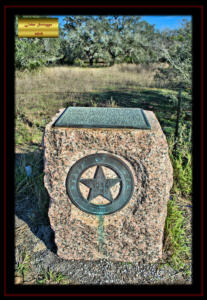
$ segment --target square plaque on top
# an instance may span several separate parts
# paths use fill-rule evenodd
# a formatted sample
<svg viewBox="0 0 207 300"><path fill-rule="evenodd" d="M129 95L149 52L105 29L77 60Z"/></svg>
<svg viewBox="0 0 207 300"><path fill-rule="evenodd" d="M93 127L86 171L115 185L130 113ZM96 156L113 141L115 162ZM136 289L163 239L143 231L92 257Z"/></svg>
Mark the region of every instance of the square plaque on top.
<svg viewBox="0 0 207 300"><path fill-rule="evenodd" d="M55 127L68 127L91 128L122 128L145 129L151 129L150 125L145 114L143 110L139 108L116 108L94 107L67 107L53 125Z"/></svg>

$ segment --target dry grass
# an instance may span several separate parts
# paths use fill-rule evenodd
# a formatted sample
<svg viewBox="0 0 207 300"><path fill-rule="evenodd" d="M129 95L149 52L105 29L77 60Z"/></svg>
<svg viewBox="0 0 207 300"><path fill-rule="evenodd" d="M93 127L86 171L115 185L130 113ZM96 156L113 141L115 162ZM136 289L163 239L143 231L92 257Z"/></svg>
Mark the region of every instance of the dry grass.
<svg viewBox="0 0 207 300"><path fill-rule="evenodd" d="M133 86L152 87L156 87L156 83L154 81L155 72L159 65L155 64L148 66L122 64L120 65L116 65L104 68L92 68L70 67L66 66L47 68L41 69L40 71L32 73L26 72L21 72L17 71L16 76L17 79L16 84L16 94L22 93L20 94L41 90L41 93L54 92L90 92L101 88L121 86Z"/></svg>
<svg viewBox="0 0 207 300"><path fill-rule="evenodd" d="M101 101L106 106L117 106L114 96L116 97L118 91L128 90L128 92L135 90L139 87L144 86L146 87L154 85L153 78L155 70L155 66L145 67L138 65L130 65L125 64L121 65L115 65L111 67L97 68L90 68L72 67L64 66L43 68L33 72L26 71L22 72L18 71L16 73L16 140L17 144L37 144L41 142L42 129L53 115L57 112L60 107L65 107L69 105L81 105L99 106Z"/></svg>
<svg viewBox="0 0 207 300"><path fill-rule="evenodd" d="M161 64L140 65L126 64L120 64L109 67L94 68L88 67L75 67L63 66L43 68L33 72L25 71L24 72L16 71L16 85L15 89L16 103L16 144L21 145L40 145L43 131L45 126L50 120L53 115L62 107L73 106L110 106L115 107L119 106L138 107L155 111L160 120L164 117L167 121L167 123L174 123L175 116L174 107L176 104L176 91L164 90L157 88L154 79L154 75ZM170 103L171 99L169 97L170 93L175 99L174 103ZM166 63L161 66L167 67ZM173 124L168 124L164 126L170 126ZM166 115L170 112L170 116Z"/></svg>

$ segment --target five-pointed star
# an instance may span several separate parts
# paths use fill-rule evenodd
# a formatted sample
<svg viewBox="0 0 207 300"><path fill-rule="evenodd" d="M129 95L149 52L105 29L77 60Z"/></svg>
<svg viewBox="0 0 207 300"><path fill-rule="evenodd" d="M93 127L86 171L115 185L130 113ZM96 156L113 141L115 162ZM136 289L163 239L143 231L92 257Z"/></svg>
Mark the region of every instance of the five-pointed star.
<svg viewBox="0 0 207 300"><path fill-rule="evenodd" d="M110 189L113 186L117 183L121 181L121 179L120 178L106 179L101 166L97 166L94 177L93 179L82 179L79 181L91 189L90 190L87 199L89 202L93 199L99 195L101 195L112 203L113 200Z"/></svg>

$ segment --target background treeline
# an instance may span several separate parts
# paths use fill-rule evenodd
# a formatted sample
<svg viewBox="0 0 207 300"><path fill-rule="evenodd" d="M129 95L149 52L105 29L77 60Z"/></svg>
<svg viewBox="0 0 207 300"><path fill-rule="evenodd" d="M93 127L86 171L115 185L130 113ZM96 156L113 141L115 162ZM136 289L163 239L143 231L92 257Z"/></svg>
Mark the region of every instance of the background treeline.
<svg viewBox="0 0 207 300"><path fill-rule="evenodd" d="M74 65L82 67L87 66L109 66L120 63L136 64L167 63L167 67L160 67L156 75L158 80L163 80L166 76L171 79L172 85L182 81L186 87L191 87L192 55L191 45L192 37L191 22L183 21L182 25L179 29L161 31L155 30L154 26L145 21L141 21L140 16L68 16L64 18L65 22L63 28L60 28L60 38L18 38L17 33L17 27L18 17L16 18L15 57L15 68L21 70L27 69L31 70L42 66L55 65Z"/></svg>

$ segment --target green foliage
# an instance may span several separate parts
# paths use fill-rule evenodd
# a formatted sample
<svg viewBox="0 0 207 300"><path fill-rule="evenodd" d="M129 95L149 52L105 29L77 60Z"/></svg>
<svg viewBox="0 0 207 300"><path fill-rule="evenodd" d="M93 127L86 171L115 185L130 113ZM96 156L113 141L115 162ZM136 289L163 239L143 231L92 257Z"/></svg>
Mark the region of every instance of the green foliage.
<svg viewBox="0 0 207 300"><path fill-rule="evenodd" d="M48 64L48 62L53 61L59 56L60 43L59 39L43 38L20 38L16 37L15 40L15 67L18 69L22 70L26 69L31 70L37 69L37 68Z"/></svg>
<svg viewBox="0 0 207 300"><path fill-rule="evenodd" d="M156 75L158 83L168 77L170 82L174 85L181 81L187 87L191 86L192 58L191 40L192 40L191 26L190 22L184 22L181 28L177 30L168 30L164 32L155 31L154 27L145 21L141 21L139 16L114 16L68 16L64 18L65 23L63 28L60 29L60 36L58 39L50 38L18 38L16 34L15 43L15 65L17 69L23 70L25 69L32 70L48 64L60 64L77 65L77 60L81 60L79 66L83 66L82 62L87 60L90 66L93 66L95 60L102 60L105 64L112 65L115 63L121 63L148 64L154 62L164 61L168 63L168 68L160 68ZM15 26L17 27L17 18Z"/></svg>
<svg viewBox="0 0 207 300"><path fill-rule="evenodd" d="M167 250L169 257L169 263L177 270L184 269L186 272L188 269L187 261L189 261L191 253L189 244L190 244L189 238L186 235L185 229L185 225L186 221L182 211L178 205L175 200L176 196L172 197L171 198L168 203L168 208L166 221L165 226L165 232L164 247L166 252Z"/></svg>
<svg viewBox="0 0 207 300"><path fill-rule="evenodd" d="M65 18L65 23L64 28L66 32L65 34L65 38L64 42L66 54L70 57L71 62L78 58L83 60L87 59L90 65L93 65L94 60L100 56L99 53L101 50L102 43L101 40L102 29L101 27L100 18L96 18L93 16L89 17L89 16L71 16Z"/></svg>
<svg viewBox="0 0 207 300"><path fill-rule="evenodd" d="M180 29L176 30L170 30L165 32L160 35L160 45L158 48L162 54L162 57L164 57L166 62L168 62L168 68L160 68L155 76L155 80L160 81L165 80L165 78L168 78L171 86L178 86L182 81L184 88L191 88L192 84L192 32L191 23L184 21L183 25Z"/></svg>
<svg viewBox="0 0 207 300"><path fill-rule="evenodd" d="M78 58L74 60L74 65L77 66L83 67L84 65L84 61Z"/></svg>
<svg viewBox="0 0 207 300"><path fill-rule="evenodd" d="M38 279L36 281L37 284L62 284L67 280L67 276L65 276L60 273L55 273L55 272L51 270L47 271L45 269L41 268L41 271L39 275L38 273Z"/></svg>
<svg viewBox="0 0 207 300"><path fill-rule="evenodd" d="M191 152L192 148L191 137L191 128L188 128L186 124L184 123L180 123L179 137L177 141L175 141L173 136L171 135L169 139L170 155L173 167L174 173L174 186L173 188L175 192L179 192L183 196L191 196L192 194L192 156ZM175 154L174 152L174 147L176 142L177 146L177 150Z"/></svg>
<svg viewBox="0 0 207 300"><path fill-rule="evenodd" d="M15 67L20 70L24 70L27 69L31 71L48 64L48 63L57 59L60 55L60 40L57 38L18 38L17 33L17 27L18 17L16 17L15 22L16 35L15 38ZM37 17L36 15L31 17Z"/></svg>
<svg viewBox="0 0 207 300"><path fill-rule="evenodd" d="M192 172L191 157L191 153L185 153L185 160L182 153L179 153L177 158L173 161L173 165L175 170L175 177L177 188L178 189L182 192L183 195L191 195L192 191Z"/></svg>
<svg viewBox="0 0 207 300"><path fill-rule="evenodd" d="M24 281L24 278L27 272L29 271L30 267L29 268L30 261L30 257L28 253L22 253L20 259L20 260L17 266L17 271L23 278Z"/></svg>
<svg viewBox="0 0 207 300"><path fill-rule="evenodd" d="M16 144L20 145L21 144L25 144L25 142L29 143L38 144L41 139L42 135L42 133L40 129L36 126L35 125L31 127L26 123L26 125L20 117L19 114L16 118L16 126L17 130L15 132L15 138Z"/></svg>
<svg viewBox="0 0 207 300"><path fill-rule="evenodd" d="M171 195L168 204L167 218L166 219L164 237L164 246L165 252L167 252L169 257L168 260L169 264L176 270L184 270L185 274L188 275L190 274L189 261L191 257L190 238L186 234L186 217L184 216L184 212L182 208L179 204L178 197L191 198L192 192L192 172L191 149L191 130L184 124L182 124L179 134L179 139L175 142L173 134L168 138L169 152L173 167L173 174L174 180L173 187L171 191ZM174 148L176 142L177 144L177 151L178 152L174 153Z"/></svg>
<svg viewBox="0 0 207 300"><path fill-rule="evenodd" d="M47 219L47 215L48 209L49 198L46 190L44 186L43 177L44 177L43 170L43 161L42 152L38 151L40 152L35 152L27 155L23 155L16 161L15 174L15 190L17 202L22 200L30 194L31 199L35 199L38 208L39 214L38 216L39 220L32 220L35 221L39 221ZM32 172L31 176L27 176L25 167L30 165Z"/></svg>

